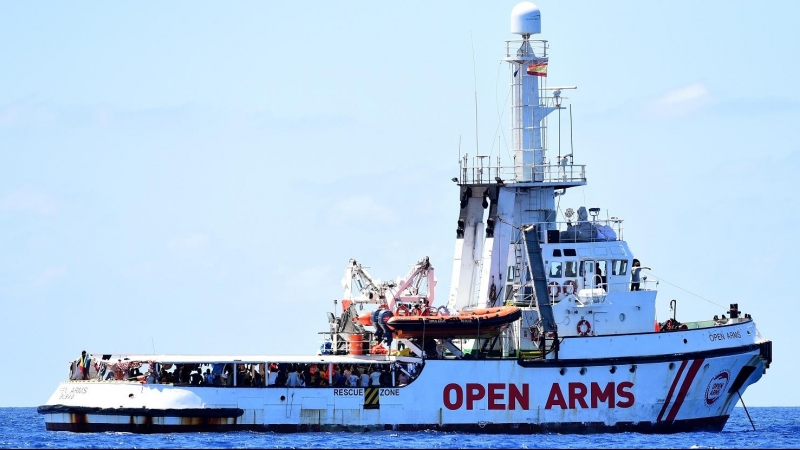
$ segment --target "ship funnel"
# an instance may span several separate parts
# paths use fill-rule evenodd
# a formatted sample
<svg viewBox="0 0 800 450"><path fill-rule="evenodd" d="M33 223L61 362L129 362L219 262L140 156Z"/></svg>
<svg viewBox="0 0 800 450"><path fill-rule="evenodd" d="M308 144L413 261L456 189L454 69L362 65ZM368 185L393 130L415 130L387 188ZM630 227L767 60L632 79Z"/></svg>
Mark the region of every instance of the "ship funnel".
<svg viewBox="0 0 800 450"><path fill-rule="evenodd" d="M521 35L526 38L533 34L541 34L541 29L540 12L538 7L532 2L521 2L514 7L511 14L511 33Z"/></svg>

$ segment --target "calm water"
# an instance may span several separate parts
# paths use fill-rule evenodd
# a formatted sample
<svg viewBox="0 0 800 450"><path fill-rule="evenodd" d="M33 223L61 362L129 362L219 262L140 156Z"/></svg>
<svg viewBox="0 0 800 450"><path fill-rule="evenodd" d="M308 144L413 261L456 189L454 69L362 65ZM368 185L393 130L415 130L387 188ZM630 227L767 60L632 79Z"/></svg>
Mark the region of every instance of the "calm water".
<svg viewBox="0 0 800 450"><path fill-rule="evenodd" d="M193 433L140 435L124 433L78 433L45 431L43 417L37 414L35 408L0 408L0 448L800 448L800 407L785 408L748 408L756 427L754 432L743 408L736 408L722 433L685 433L670 435L644 435L635 433L584 435L481 435L457 433L423 432L326 433L309 433L287 434L242 432L226 433Z"/></svg>

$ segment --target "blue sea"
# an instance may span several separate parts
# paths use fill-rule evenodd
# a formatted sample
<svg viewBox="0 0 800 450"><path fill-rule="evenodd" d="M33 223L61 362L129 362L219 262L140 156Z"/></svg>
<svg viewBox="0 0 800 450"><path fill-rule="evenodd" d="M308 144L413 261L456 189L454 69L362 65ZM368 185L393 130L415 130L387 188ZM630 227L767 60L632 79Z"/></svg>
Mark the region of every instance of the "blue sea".
<svg viewBox="0 0 800 450"><path fill-rule="evenodd" d="M735 409L724 430L719 433L698 432L667 435L648 435L633 433L582 435L485 435L462 433L422 432L322 433L307 433L287 434L246 432L161 434L143 435L124 433L79 433L46 431L43 418L32 408L0 408L0 449L11 448L354 448L609 448L800 448L800 407L765 407L748 409L756 428L754 432L743 407Z"/></svg>

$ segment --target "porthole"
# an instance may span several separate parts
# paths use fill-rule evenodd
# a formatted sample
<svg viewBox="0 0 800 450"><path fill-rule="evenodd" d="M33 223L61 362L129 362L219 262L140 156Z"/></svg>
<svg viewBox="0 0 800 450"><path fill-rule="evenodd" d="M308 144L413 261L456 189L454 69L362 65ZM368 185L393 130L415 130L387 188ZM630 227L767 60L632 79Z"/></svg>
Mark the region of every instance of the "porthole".
<svg viewBox="0 0 800 450"><path fill-rule="evenodd" d="M620 322L624 322L626 318L625 314L624 313L620 313L619 318Z"/></svg>
<svg viewBox="0 0 800 450"><path fill-rule="evenodd" d="M587 372L587 370L584 366L582 369L581 367L580 374L583 375Z"/></svg>
<svg viewBox="0 0 800 450"><path fill-rule="evenodd" d="M669 369L672 370L673 370L675 366L674 362L671 362L669 365Z"/></svg>
<svg viewBox="0 0 800 450"><path fill-rule="evenodd" d="M617 369L616 366L611 366L610 371L611 374L615 373Z"/></svg>

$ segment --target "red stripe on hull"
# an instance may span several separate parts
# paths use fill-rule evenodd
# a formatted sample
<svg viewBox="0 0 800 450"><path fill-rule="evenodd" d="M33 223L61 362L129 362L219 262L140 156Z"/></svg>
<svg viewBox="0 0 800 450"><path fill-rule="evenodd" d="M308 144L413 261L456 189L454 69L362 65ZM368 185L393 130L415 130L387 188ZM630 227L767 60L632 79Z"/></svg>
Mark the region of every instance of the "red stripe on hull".
<svg viewBox="0 0 800 450"><path fill-rule="evenodd" d="M701 358L694 361L690 367L685 380L682 385L675 402L667 417L667 421L673 421L677 415L689 389L690 388L699 369L705 360Z"/></svg>
<svg viewBox="0 0 800 450"><path fill-rule="evenodd" d="M671 401L673 394L680 378L689 360L685 360L681 362L681 365L675 377L666 397L663 405L659 414L657 418L657 422L662 421L663 416L668 406Z"/></svg>

